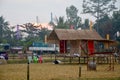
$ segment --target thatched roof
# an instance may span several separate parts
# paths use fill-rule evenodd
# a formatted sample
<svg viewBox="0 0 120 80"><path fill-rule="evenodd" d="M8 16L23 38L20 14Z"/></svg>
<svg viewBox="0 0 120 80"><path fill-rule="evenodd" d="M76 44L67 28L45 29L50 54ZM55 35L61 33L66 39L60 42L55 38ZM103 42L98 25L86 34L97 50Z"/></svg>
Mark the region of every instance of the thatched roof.
<svg viewBox="0 0 120 80"><path fill-rule="evenodd" d="M101 41L109 41L105 39L104 39L94 30L81 30L67 29L56 29L52 31L50 35L49 35L47 39L48 39L48 42L54 41L65 40L88 40Z"/></svg>

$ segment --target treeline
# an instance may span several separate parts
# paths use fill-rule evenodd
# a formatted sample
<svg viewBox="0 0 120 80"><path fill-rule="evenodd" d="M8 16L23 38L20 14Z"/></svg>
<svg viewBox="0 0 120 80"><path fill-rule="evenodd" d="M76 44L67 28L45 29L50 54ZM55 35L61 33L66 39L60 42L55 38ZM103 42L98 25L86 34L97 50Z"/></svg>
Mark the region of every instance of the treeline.
<svg viewBox="0 0 120 80"><path fill-rule="evenodd" d="M117 33L119 33L120 29L120 9L119 11L115 5L116 1L116 0L83 0L83 9L81 13L84 14L92 14L90 15L96 18L95 22L93 22L93 29L94 29L103 37L105 37L106 34L108 34L110 35L110 39L115 40L116 40L120 41L120 39L119 34L117 37ZM26 47L31 46L33 42L44 42L45 36L45 35L49 35L49 34L51 31L46 28L39 29L38 26L33 25L35 24L30 23L26 23L21 25L11 26L9 25L8 21L5 20L3 16L1 16L0 19L0 43L8 43L12 46L22 46ZM78 14L79 10L73 5L72 5L66 8L66 16L67 18L65 20L64 16L56 17L51 21L50 20L49 25L52 25L55 30L57 28L62 29L80 29L78 28L85 29L89 29L90 20L89 19L85 19L83 22L81 18ZM19 29L19 27L23 28L24 29ZM17 28L17 30L14 29Z"/></svg>

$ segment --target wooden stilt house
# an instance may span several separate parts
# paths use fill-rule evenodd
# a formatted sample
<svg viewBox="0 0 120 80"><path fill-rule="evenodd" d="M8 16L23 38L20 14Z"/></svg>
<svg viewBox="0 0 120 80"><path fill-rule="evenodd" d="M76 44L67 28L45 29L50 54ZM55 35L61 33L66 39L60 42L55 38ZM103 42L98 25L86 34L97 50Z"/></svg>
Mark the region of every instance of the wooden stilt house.
<svg viewBox="0 0 120 80"><path fill-rule="evenodd" d="M69 59L70 57L69 62L71 63L74 56L74 54L79 54L78 59L79 63L81 63L81 58L84 58L82 59L84 63L87 63L87 70L96 70L96 63L106 63L106 59L107 59L107 63L109 63L109 67L108 65L107 70L114 70L114 54L113 56L114 51L112 50L109 51L108 48L109 50L110 45L114 43L114 41L110 41L112 40L102 38L95 30L82 30L66 29L56 29L52 31L50 35L49 35L47 39L48 39L48 43L54 43L59 45L59 50L61 54L66 54L66 53L70 55L71 56L67 56ZM66 56L63 56L65 60ZM90 61L92 58L92 62ZM69 49L70 51L67 50ZM56 61L56 56L55 59Z"/></svg>
<svg viewBox="0 0 120 80"><path fill-rule="evenodd" d="M97 43L99 42L103 42L108 44L112 42L112 41L105 39L104 39L94 30L82 30L66 29L56 29L52 31L50 35L49 35L47 39L48 43L54 43L59 45L60 51L61 54L66 53L68 53L68 49L70 50L69 53L72 54L76 53L80 55L81 56L90 55L94 55L94 52L97 52L97 49L99 49L99 47L97 47Z"/></svg>

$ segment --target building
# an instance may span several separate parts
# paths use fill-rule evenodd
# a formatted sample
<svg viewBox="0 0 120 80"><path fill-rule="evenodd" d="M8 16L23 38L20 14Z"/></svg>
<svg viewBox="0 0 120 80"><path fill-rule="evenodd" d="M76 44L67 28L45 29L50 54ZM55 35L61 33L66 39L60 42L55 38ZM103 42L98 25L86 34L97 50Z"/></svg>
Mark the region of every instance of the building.
<svg viewBox="0 0 120 80"><path fill-rule="evenodd" d="M93 55L94 55L94 53L99 51L101 47L103 49L108 49L109 47L114 41L105 39L100 36L95 30L82 30L66 29L55 29L55 31L54 29L48 37L48 43L54 43L59 45L60 49L60 51L59 49L60 53L69 53L72 54L76 53L80 55L80 56ZM70 51L68 52L68 48ZM103 47L100 46L104 45L103 46Z"/></svg>

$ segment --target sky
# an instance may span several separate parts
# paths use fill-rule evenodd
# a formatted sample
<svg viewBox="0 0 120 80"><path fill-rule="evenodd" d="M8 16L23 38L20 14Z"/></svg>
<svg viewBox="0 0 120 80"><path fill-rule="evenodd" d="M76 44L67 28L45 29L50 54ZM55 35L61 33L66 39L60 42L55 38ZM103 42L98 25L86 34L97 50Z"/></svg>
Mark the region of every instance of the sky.
<svg viewBox="0 0 120 80"><path fill-rule="evenodd" d="M69 6L73 5L79 10L78 15L84 19L88 18L90 19L94 19L93 17L84 15L81 14L82 10L82 1L84 0L0 0L0 16L3 16L7 22L8 21L10 24L11 25L24 24L30 22L36 22L36 16L38 16L38 21L41 23L46 23L50 22L51 18L51 12L53 13L53 17L57 16L55 17L64 16L66 19L66 11L65 11L67 7L71 7ZM118 3L117 1L116 5L120 10L120 0L118 0Z"/></svg>

